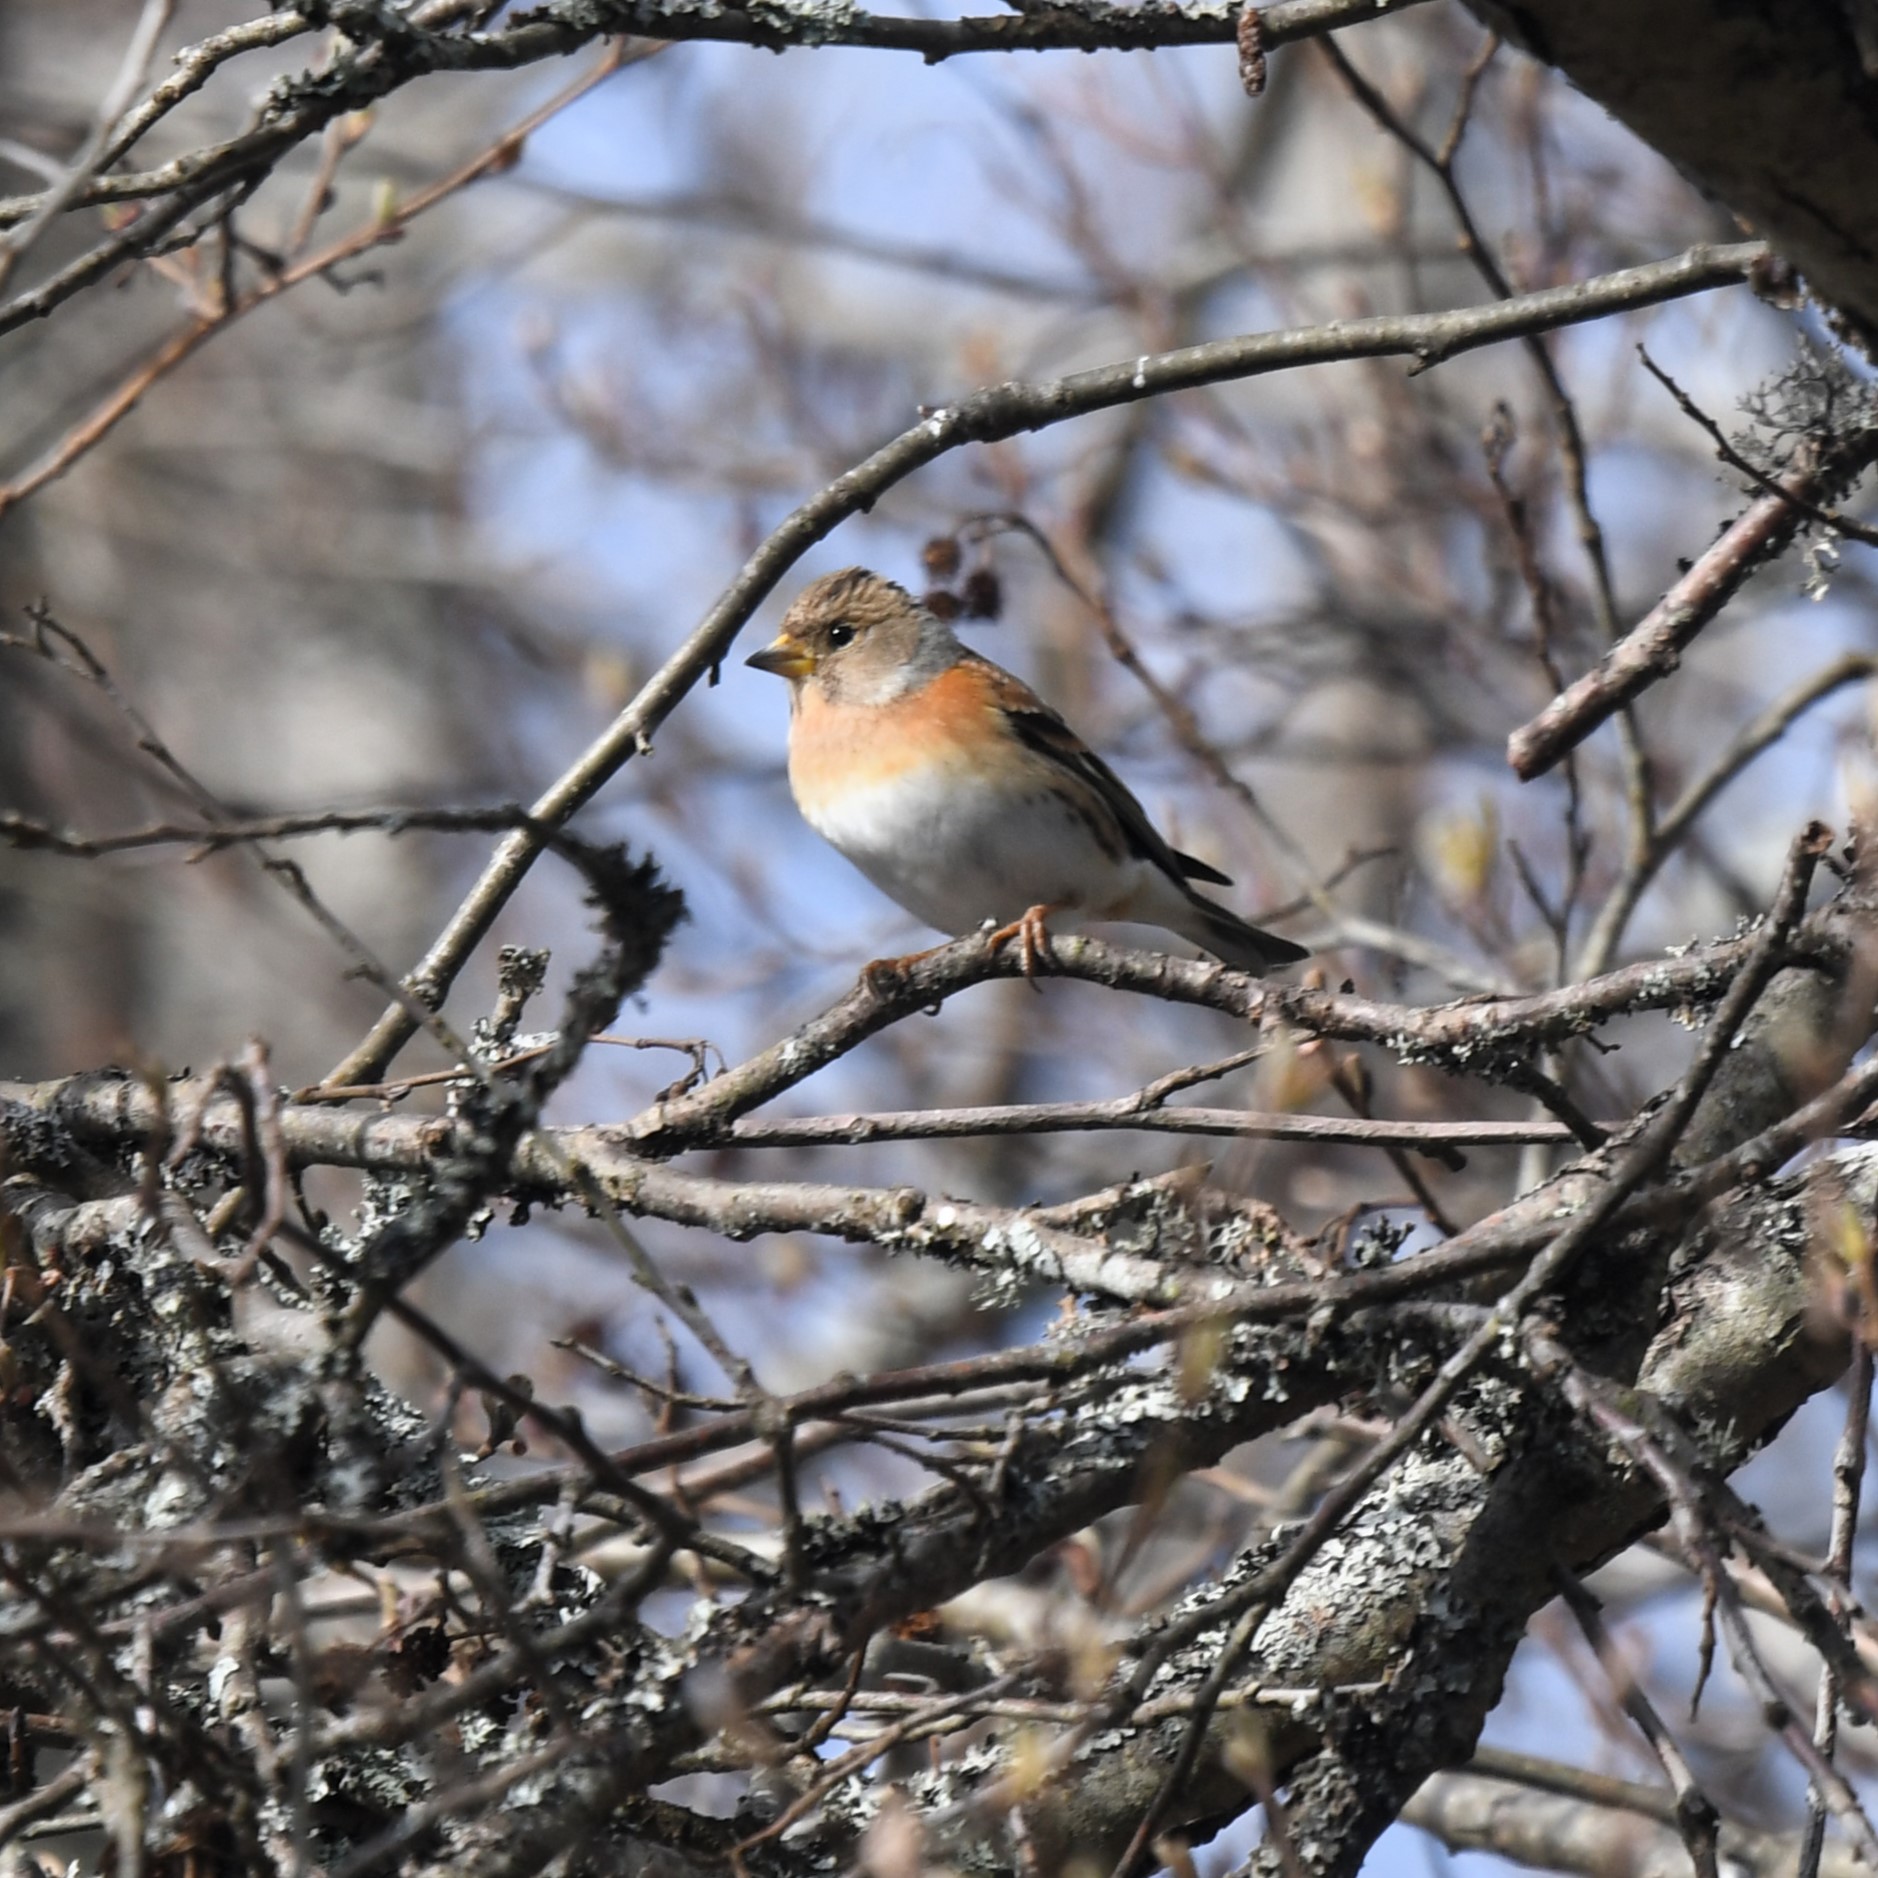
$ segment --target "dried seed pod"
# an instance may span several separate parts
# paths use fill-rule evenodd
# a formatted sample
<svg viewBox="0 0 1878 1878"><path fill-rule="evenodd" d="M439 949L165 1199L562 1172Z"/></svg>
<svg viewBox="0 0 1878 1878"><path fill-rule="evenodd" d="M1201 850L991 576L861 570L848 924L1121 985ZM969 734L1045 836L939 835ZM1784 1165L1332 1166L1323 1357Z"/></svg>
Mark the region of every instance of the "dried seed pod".
<svg viewBox="0 0 1878 1878"><path fill-rule="evenodd" d="M1001 613L1003 604L1002 583L996 571L989 567L979 567L968 574L961 589L961 603L966 617L977 619L996 619Z"/></svg>

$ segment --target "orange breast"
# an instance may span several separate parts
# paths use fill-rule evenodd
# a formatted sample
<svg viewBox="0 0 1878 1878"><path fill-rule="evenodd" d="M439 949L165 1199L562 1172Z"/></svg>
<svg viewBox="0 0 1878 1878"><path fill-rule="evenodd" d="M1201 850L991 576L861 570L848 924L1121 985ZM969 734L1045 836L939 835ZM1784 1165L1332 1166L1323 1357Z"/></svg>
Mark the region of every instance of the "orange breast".
<svg viewBox="0 0 1878 1878"><path fill-rule="evenodd" d="M961 662L902 697L878 705L830 701L812 684L802 687L792 719L788 770L796 800L810 817L833 798L885 784L922 769L956 766L979 770L1011 750L1009 735L972 665Z"/></svg>

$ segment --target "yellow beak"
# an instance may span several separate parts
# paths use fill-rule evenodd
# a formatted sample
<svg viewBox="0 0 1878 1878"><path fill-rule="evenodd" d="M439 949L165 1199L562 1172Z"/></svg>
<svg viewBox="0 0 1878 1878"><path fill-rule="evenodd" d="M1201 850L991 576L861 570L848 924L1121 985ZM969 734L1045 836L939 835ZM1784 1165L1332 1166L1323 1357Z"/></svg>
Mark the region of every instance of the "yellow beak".
<svg viewBox="0 0 1878 1878"><path fill-rule="evenodd" d="M780 636L768 646L747 658L745 663L750 666L794 681L809 676L815 668L815 660L797 641L786 636Z"/></svg>

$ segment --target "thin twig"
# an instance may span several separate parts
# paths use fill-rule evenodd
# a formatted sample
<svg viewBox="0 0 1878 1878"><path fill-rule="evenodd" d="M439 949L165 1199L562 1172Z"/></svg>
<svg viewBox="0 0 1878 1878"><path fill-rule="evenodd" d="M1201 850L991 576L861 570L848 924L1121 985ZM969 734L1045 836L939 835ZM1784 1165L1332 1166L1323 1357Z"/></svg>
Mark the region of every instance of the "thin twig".
<svg viewBox="0 0 1878 1878"><path fill-rule="evenodd" d="M1776 497L1800 509L1813 524L1867 546L1878 546L1878 532L1833 509L1825 508L1801 494L1784 487L1769 474L1752 463L1729 440L1714 419L1698 407L1683 387L1651 358L1647 350L1639 344L1636 354L1647 372L1667 390L1682 411L1709 436L1722 460L1764 494Z"/></svg>
<svg viewBox="0 0 1878 1878"><path fill-rule="evenodd" d="M1105 1101L1014 1104L733 1122L718 1140L742 1147L786 1147L865 1144L912 1139L946 1139L1077 1131L1125 1131L1334 1143L1434 1152L1468 1147L1570 1144L1574 1134L1564 1123L1541 1121L1422 1122L1198 1107L1142 1107L1134 1096Z"/></svg>
<svg viewBox="0 0 1878 1878"><path fill-rule="evenodd" d="M629 57L624 42L617 42L583 75L504 132L469 162L314 254L267 274L245 293L231 300L223 299L165 340L69 431L8 484L0 485L0 516L67 471L118 424L156 384L197 352L207 341L253 311L308 280L328 274L343 263L384 244L398 240L415 219L487 175L501 173L515 162L528 136L618 70Z"/></svg>
<svg viewBox="0 0 1878 1878"><path fill-rule="evenodd" d="M1673 1819L1687 1847L1697 1878L1719 1878L1718 1853L1719 1811L1698 1783L1678 1743L1641 1686L1633 1670L1620 1656L1605 1626L1598 1601L1572 1573L1560 1567L1554 1580L1631 1721L1644 1737L1671 1784L1675 1798Z"/></svg>
<svg viewBox="0 0 1878 1878"><path fill-rule="evenodd" d="M142 83L160 37L174 12L175 0L146 0L117 72L97 110L92 129L70 161L63 176L41 196L31 215L0 241L0 288L4 287L13 270L47 232L64 210L84 193L105 156L115 130Z"/></svg>
<svg viewBox="0 0 1878 1878"><path fill-rule="evenodd" d="M1878 426L1822 445L1803 444L1792 467L1778 479L1779 494L1761 496L1704 552L1636 627L1618 641L1593 669L1570 685L1508 739L1506 759L1522 780L1529 781L1546 772L1618 708L1676 669L1687 646L1714 620L1758 566L1786 547L1811 519L1798 501L1837 487L1878 460Z"/></svg>
<svg viewBox="0 0 1878 1878"><path fill-rule="evenodd" d="M1833 1462L1833 1511L1827 1566L1831 1584L1830 1601L1833 1614L1850 1636L1850 1616L1854 1603L1852 1568L1866 1455L1874 1367L1869 1325L1861 1325L1854 1345L1852 1367L1848 1378L1846 1416ZM1830 1763L1836 1747L1841 1686L1836 1667L1829 1661L1822 1664L1815 1711L1814 1742L1821 1757ZM1808 1814L1795 1878L1818 1878L1826 1822L1832 1810L1830 1798L1817 1781L1809 1783Z"/></svg>
<svg viewBox="0 0 1878 1878"><path fill-rule="evenodd" d="M1526 1339L1536 1373L1555 1385L1574 1409L1590 1424L1615 1437L1663 1492L1683 1548L1700 1563L1708 1607L1718 1616L1729 1643L1731 1660L1754 1696L1764 1720L1808 1772L1814 1786L1869 1865L1878 1866L1878 1838L1854 1790L1799 1723L1760 1658L1721 1556L1721 1545L1702 1513L1699 1488L1662 1444L1626 1407L1620 1390L1584 1369L1553 1337L1531 1330Z"/></svg>
<svg viewBox="0 0 1878 1878"><path fill-rule="evenodd" d="M952 18L900 17L848 9L837 19L799 0L761 7L734 5L702 11L639 0L604 10L568 4L535 8L499 31L450 34L425 25L429 19L447 24L447 11L431 4L400 21L398 58L386 59L366 40L331 67L279 81L266 119L237 137L181 155L152 170L95 176L71 201L74 208L141 200L191 187L220 187L236 174L266 173L343 111L360 110L431 72L512 71L571 55L603 37L622 34L661 43L703 40L766 47L836 45L916 52L929 63L968 53L1103 49L1140 50L1233 43L1242 9L1238 3L1115 5L1093 0L1043 13ZM112 164L229 61L249 51L280 44L314 30L325 8L288 9L217 33L176 55L179 71L123 120L103 157ZM1264 43L1271 48L1403 11L1423 0L1275 0L1260 10ZM49 192L0 200L0 228L39 213Z"/></svg>

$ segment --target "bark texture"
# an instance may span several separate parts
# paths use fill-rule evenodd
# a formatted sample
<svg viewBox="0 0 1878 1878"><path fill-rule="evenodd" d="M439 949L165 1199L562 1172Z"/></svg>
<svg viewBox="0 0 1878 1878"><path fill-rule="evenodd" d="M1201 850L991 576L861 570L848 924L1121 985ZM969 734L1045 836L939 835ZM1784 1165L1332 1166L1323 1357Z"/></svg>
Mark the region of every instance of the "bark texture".
<svg viewBox="0 0 1878 1878"><path fill-rule="evenodd" d="M1642 6L1619 0L1468 0L1473 11L1534 56L1556 67L1710 195L1770 242L1827 305L1839 310L1868 347L1878 328L1878 148L1878 22L1862 0L1658 0Z"/></svg>

